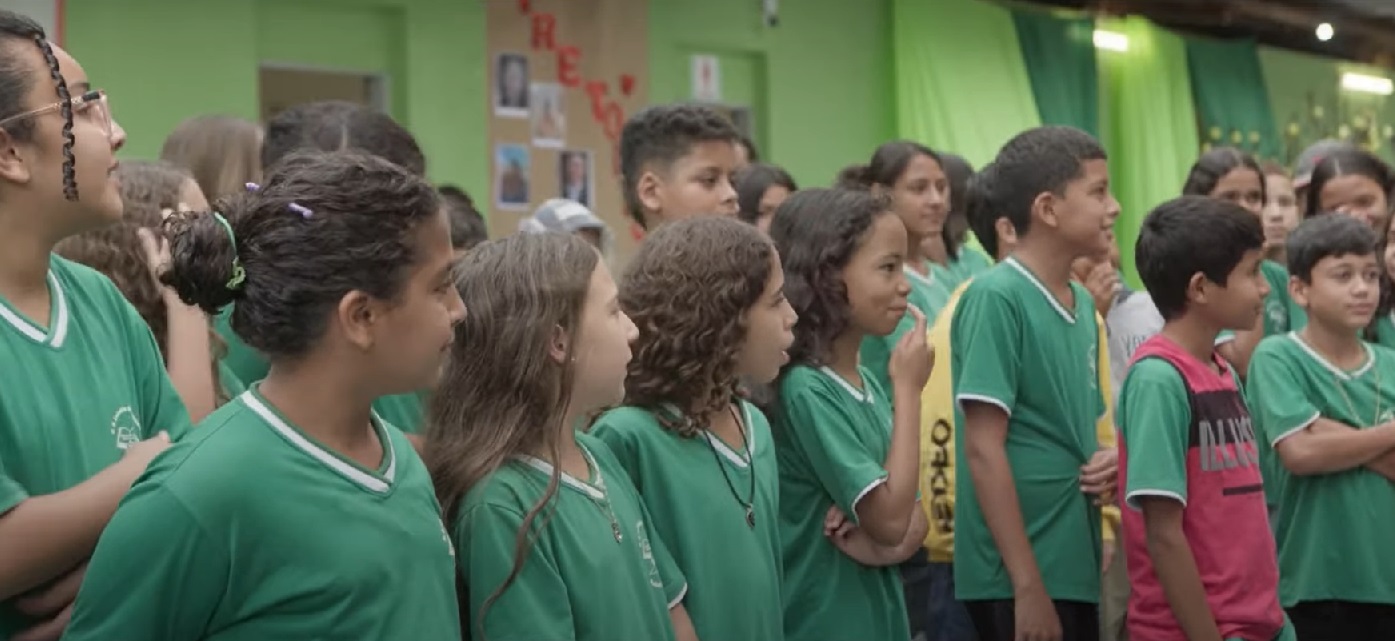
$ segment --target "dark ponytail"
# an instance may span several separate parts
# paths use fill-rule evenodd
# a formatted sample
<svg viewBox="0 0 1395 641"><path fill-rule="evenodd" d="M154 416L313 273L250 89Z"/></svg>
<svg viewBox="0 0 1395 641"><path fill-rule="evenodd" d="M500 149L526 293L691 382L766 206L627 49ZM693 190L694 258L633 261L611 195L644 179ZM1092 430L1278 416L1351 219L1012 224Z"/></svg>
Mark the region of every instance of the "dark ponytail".
<svg viewBox="0 0 1395 641"><path fill-rule="evenodd" d="M856 164L843 168L835 178L835 187L842 189L855 190L869 190L874 185L870 166L866 164Z"/></svg>
<svg viewBox="0 0 1395 641"><path fill-rule="evenodd" d="M186 302L213 313L236 301L230 321L233 331L251 347L272 358L293 358L307 353L325 332L330 315L346 294L357 290L379 300L394 300L401 292L417 259L417 226L433 219L441 219L442 235L448 234L437 192L432 185L398 165L361 152L304 153L287 157L275 168L264 186L219 202L219 212L177 213L164 222L171 250L171 266L161 277Z"/></svg>

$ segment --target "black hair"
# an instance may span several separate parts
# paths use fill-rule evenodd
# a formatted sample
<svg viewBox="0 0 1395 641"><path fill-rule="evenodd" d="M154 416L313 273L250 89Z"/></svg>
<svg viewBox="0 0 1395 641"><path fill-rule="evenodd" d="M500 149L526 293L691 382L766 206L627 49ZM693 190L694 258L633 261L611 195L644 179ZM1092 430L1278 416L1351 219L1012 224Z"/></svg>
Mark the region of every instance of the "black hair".
<svg viewBox="0 0 1395 641"><path fill-rule="evenodd" d="M455 185L441 185L438 190L447 211L450 225L452 247L458 251L468 250L488 239L488 234L485 220L468 194Z"/></svg>
<svg viewBox="0 0 1395 641"><path fill-rule="evenodd" d="M1262 250L1265 236L1259 218L1233 202L1202 196L1184 196L1166 202L1153 209L1143 221L1135 247L1135 262L1142 281L1164 319L1172 320L1186 312L1187 290L1194 275L1200 273L1211 282L1224 286L1247 252Z"/></svg>
<svg viewBox="0 0 1395 641"><path fill-rule="evenodd" d="M1342 214L1326 214L1305 219L1289 234L1287 242L1288 273L1306 283L1311 283L1312 269L1324 258L1351 255L1363 256L1376 254L1379 243L1374 231L1364 221Z"/></svg>
<svg viewBox="0 0 1395 641"><path fill-rule="evenodd" d="M646 223L637 191L639 179L645 170L666 170L671 164L691 152L693 146L703 142L728 142L740 145L742 136L729 119L710 107L692 104L668 104L647 108L631 116L623 127L620 144L620 167L622 175L625 205L632 218L643 227Z"/></svg>
<svg viewBox="0 0 1395 641"><path fill-rule="evenodd" d="M1236 169L1248 169L1254 172L1260 188L1261 203L1267 202L1267 190L1264 179L1265 173L1255 158L1249 154L1233 147L1217 147L1203 153L1192 166L1182 189L1182 196L1211 196L1222 179Z"/></svg>
<svg viewBox="0 0 1395 641"><path fill-rule="evenodd" d="M419 145L411 133L387 115L358 104L345 101L320 101L293 106L277 114L267 123L261 154L263 169L270 172L286 156L298 150L309 149L323 151L358 150L387 160L418 176L426 175L426 159Z"/></svg>
<svg viewBox="0 0 1395 641"><path fill-rule="evenodd" d="M996 262L999 254L999 242L996 223L1003 216L1000 204L995 201L996 166L990 163L968 180L964 195L965 207L964 215L968 226L974 233L985 252Z"/></svg>
<svg viewBox="0 0 1395 641"><path fill-rule="evenodd" d="M435 188L400 167L370 154L347 152L293 154L282 161L260 189L227 199L225 212L232 236L211 212L178 213L164 221L170 245L171 267L161 278L185 303L197 305L211 315L236 300L230 321L232 329L249 345L274 360L293 359L309 352L326 330L330 313L350 291L361 291L379 300L396 300L417 257L414 229L442 212ZM237 285L233 279L237 263L244 269L245 280Z"/></svg>
<svg viewBox="0 0 1395 641"><path fill-rule="evenodd" d="M829 357L833 341L847 329L850 318L849 300L841 274L858 247L862 245L875 220L890 213L888 199L860 190L828 189L809 189L792 194L776 212L770 227L770 235L782 259L785 281L784 292L799 318L793 330L795 340L789 351L790 365L822 365Z"/></svg>
<svg viewBox="0 0 1395 641"><path fill-rule="evenodd" d="M8 51L9 41L27 41L37 46L43 58L60 104L60 114L63 120L62 135L64 141L62 151L64 160L62 168L65 199L72 201L78 201L75 167L72 98L66 80L62 75L58 61L43 29L38 23L24 15L0 9L0 51L5 54L0 56L0 120L17 116L24 108L23 99L31 87L30 70L22 58ZM4 126L5 131L16 140L27 142L33 136L34 124L30 118L20 118Z"/></svg>
<svg viewBox="0 0 1395 641"><path fill-rule="evenodd" d="M748 163L753 164L761 162L761 157L755 142L749 135L741 134L737 143L745 148Z"/></svg>
<svg viewBox="0 0 1395 641"><path fill-rule="evenodd" d="M737 195L738 207L738 217L745 222L754 224L760 217L760 202L769 187L777 185L782 186L792 193L798 190L795 180L783 169L775 165L753 162L732 176Z"/></svg>
<svg viewBox="0 0 1395 641"><path fill-rule="evenodd" d="M920 156L926 156L940 164L940 156L928 147L917 142L906 140L897 140L884 143L877 147L868 163L849 166L840 171L836 179L837 187L845 189L870 189L875 186L890 187L904 174L911 161Z"/></svg>
<svg viewBox="0 0 1395 641"><path fill-rule="evenodd" d="M940 153L939 158L941 167L946 176L950 189L948 214L941 233L947 256L952 260L958 260L960 247L966 239L969 228L966 211L968 182L975 172L971 164L960 155L946 153Z"/></svg>
<svg viewBox="0 0 1395 641"><path fill-rule="evenodd" d="M1336 150L1322 159L1313 170L1307 192L1303 216L1308 217L1321 212L1321 192L1328 181L1342 176L1357 175L1368 177L1380 187L1387 200L1387 208L1390 208L1392 196L1395 192L1395 175L1386 163L1372 154L1362 150L1352 148Z"/></svg>
<svg viewBox="0 0 1395 641"><path fill-rule="evenodd" d="M1064 126L1045 126L1030 129L1016 135L1001 148L994 160L997 176L994 182L995 201L1002 216L1007 218L1019 235L1030 232L1033 205L1039 196L1047 192L1063 197L1069 183L1084 177L1084 162L1094 160L1107 160L1107 153L1095 138L1078 129Z"/></svg>

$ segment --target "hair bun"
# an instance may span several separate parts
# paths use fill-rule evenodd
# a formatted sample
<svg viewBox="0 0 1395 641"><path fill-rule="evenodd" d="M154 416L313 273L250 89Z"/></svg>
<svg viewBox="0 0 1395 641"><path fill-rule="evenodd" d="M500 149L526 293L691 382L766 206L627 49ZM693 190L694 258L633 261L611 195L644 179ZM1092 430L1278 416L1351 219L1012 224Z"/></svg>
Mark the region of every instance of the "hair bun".
<svg viewBox="0 0 1395 641"><path fill-rule="evenodd" d="M161 282L172 288L183 302L197 306L209 314L216 314L241 295L242 289L230 285L234 278L237 259L234 239L212 212L176 212L164 220L164 227L170 249L170 267L160 277Z"/></svg>
<svg viewBox="0 0 1395 641"><path fill-rule="evenodd" d="M863 190L870 189L872 182L870 165L864 164L855 164L847 167L840 171L836 179L836 187L844 189L854 189Z"/></svg>

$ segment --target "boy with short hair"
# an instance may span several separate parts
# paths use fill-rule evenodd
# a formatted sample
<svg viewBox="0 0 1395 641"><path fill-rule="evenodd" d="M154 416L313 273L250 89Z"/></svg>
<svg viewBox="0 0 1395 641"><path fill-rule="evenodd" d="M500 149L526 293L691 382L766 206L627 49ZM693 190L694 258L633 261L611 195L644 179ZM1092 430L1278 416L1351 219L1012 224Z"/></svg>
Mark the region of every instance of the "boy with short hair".
<svg viewBox="0 0 1395 641"><path fill-rule="evenodd" d="M1380 296L1378 239L1365 222L1343 215L1326 215L1304 221L1290 236L1288 251L1292 298L1307 311L1308 323L1302 330L1263 339L1251 360L1248 390L1266 446L1260 449L1269 462L1266 488L1276 502L1280 602L1287 610L1300 639L1354 641L1395 639L1395 555L1389 554L1389 538L1395 524L1395 420L1395 351L1362 341L1360 333L1374 315Z"/></svg>
<svg viewBox="0 0 1395 641"><path fill-rule="evenodd" d="M1293 636L1277 600L1278 576L1254 434L1235 370L1215 352L1215 337L1224 329L1253 327L1270 288L1261 271L1264 237L1258 218L1232 202L1190 195L1161 204L1143 222L1134 254L1139 273L1165 323L1161 332L1138 347L1119 400L1119 479L1128 509L1123 510L1124 537L1131 592L1127 623L1130 641L1266 641Z"/></svg>
<svg viewBox="0 0 1395 641"><path fill-rule="evenodd" d="M727 118L709 107L689 104L672 104L651 107L632 116L623 127L620 145L621 170L626 208L642 231L673 220L708 215L735 215L738 206L731 178L738 164L738 147L741 143L741 135Z"/></svg>
<svg viewBox="0 0 1395 641"><path fill-rule="evenodd" d="M956 484L954 575L958 599L964 601L982 641L1014 640L1021 637L1078 640L1097 640L1102 546L1099 503L1109 500L1115 480L1114 450L1098 446L1097 423L1106 410L1099 377L1101 349L1095 306L1089 293L1071 278L1071 261L1080 256L1102 253L1113 241L1112 227L1120 207L1110 193L1106 153L1090 135L1067 127L1040 127L1017 135L1004 146L993 163L993 207L1010 222L1018 241L1013 254L969 283L954 311L950 327L951 363L956 413L955 466L970 473L971 482Z"/></svg>

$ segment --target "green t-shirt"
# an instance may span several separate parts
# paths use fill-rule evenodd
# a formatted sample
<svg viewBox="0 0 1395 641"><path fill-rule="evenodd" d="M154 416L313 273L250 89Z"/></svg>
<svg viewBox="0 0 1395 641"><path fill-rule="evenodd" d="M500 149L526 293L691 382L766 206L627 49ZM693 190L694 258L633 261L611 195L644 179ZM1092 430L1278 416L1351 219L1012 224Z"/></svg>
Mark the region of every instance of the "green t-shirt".
<svg viewBox="0 0 1395 641"><path fill-rule="evenodd" d="M1267 259L1260 263L1260 272L1269 285L1270 291L1264 300L1264 337L1272 336L1302 329L1307 319L1305 310L1292 299L1288 288L1290 277L1286 269L1278 263ZM1218 345L1233 339L1235 333L1231 330L1223 330L1215 342Z"/></svg>
<svg viewBox="0 0 1395 641"><path fill-rule="evenodd" d="M992 267L993 261L981 249L965 246L959 248L959 255L957 259L951 260L945 268L947 277L942 284L948 291L953 292L960 285Z"/></svg>
<svg viewBox="0 0 1395 641"><path fill-rule="evenodd" d="M407 433L412 434L419 433L424 426L423 419L426 393L407 393L378 398L373 404L373 410L385 420Z"/></svg>
<svg viewBox="0 0 1395 641"><path fill-rule="evenodd" d="M1395 484L1363 467L1336 473L1302 476L1288 474L1273 451L1273 446L1322 417L1361 429L1395 420L1395 352L1378 345L1365 344L1369 357L1361 367L1347 372L1326 360L1294 333L1262 340L1252 356L1248 391L1271 458L1270 473L1280 474L1276 531L1281 580L1280 599L1285 608L1301 601L1336 600L1395 605L1395 557L1388 550L1391 533L1395 531Z"/></svg>
<svg viewBox="0 0 1395 641"><path fill-rule="evenodd" d="M73 487L120 460L128 446L164 431L177 440L188 431L191 419L168 378L162 357L148 326L106 276L84 266L53 255L48 278L51 303L47 326L30 320L0 298L0 366L6 374L0 388L0 514L5 513L29 497L56 493ZM8 604L0 604L0 641L37 622L21 616Z"/></svg>
<svg viewBox="0 0 1395 641"><path fill-rule="evenodd" d="M532 524L534 539L517 577L486 611L481 636L479 616L483 605L509 575L514 565L517 533L527 515L544 495L553 467L531 456L512 460L474 487L462 501L454 525L459 567L468 589L467 636L495 641L671 641L675 637L669 610L683 600L688 585L659 537L649 537L653 522L623 468L603 442L578 432L576 438L592 465L592 478L584 480L563 473L555 496Z"/></svg>
<svg viewBox="0 0 1395 641"><path fill-rule="evenodd" d="M1375 324L1375 330L1376 334L1374 342L1378 344L1391 349L1395 349L1395 310L1377 318Z"/></svg>
<svg viewBox="0 0 1395 641"><path fill-rule="evenodd" d="M780 477L780 531L784 568L785 638L789 641L825 641L904 640L910 636L900 576L895 567L866 567L845 555L824 536L823 525L828 508L834 504L855 523L857 501L888 479L884 464L889 452L893 416L889 399L865 367L860 372L864 387L860 389L827 367L792 366L779 382L779 408L774 432Z"/></svg>
<svg viewBox="0 0 1395 641"><path fill-rule="evenodd" d="M229 368L244 385L251 385L264 379L269 371L269 364L265 357L245 343L231 328L229 320L235 306L230 304L221 310L214 319L214 328L226 343L227 351L221 362Z"/></svg>
<svg viewBox="0 0 1395 641"><path fill-rule="evenodd" d="M1074 309L1066 309L1028 269L1012 257L972 280L959 302L951 326L951 367L956 404L956 425L966 425L961 406L965 400L999 405L1010 417L1005 447L1024 521L1046 589L1053 599L1098 602L1100 592L1101 516L1091 497L1080 490L1079 472L1098 449L1096 422L1105 410L1098 373L1099 335L1092 296L1073 281ZM1011 599L1013 594L1009 577L978 502L973 483L961 483L956 486L955 539L955 591L960 600ZM965 429L955 429L956 469L969 471Z"/></svg>
<svg viewBox="0 0 1395 641"><path fill-rule="evenodd" d="M918 308L926 318L927 329L933 325L937 316L947 303L953 290L946 285L950 279L944 267L925 261L929 276L902 267L910 286L908 304ZM908 312L902 318L892 332L884 336L866 335L860 346L860 365L869 371L881 387L889 392L892 388L889 373L889 362L892 352L902 336L913 329L915 322L914 316Z"/></svg>
<svg viewBox="0 0 1395 641"><path fill-rule="evenodd" d="M742 423L748 435L746 444L726 443L708 431L694 438L682 437L662 427L650 411L637 407L621 407L603 414L590 433L607 444L639 491L653 520L654 528L689 583L690 591L684 603L700 639L739 641L779 641L783 638L777 461L770 428L764 416L744 401L741 405ZM752 507L753 526L747 523L746 504Z"/></svg>
<svg viewBox="0 0 1395 641"><path fill-rule="evenodd" d="M375 418L374 427L383 449L382 464L371 470L328 449L292 425L253 388L208 416L191 436L161 457L133 487L103 534L89 566L65 639L70 641L149 640L269 641L315 639L459 639L461 634L451 547L426 467L401 432Z"/></svg>

